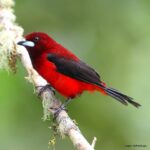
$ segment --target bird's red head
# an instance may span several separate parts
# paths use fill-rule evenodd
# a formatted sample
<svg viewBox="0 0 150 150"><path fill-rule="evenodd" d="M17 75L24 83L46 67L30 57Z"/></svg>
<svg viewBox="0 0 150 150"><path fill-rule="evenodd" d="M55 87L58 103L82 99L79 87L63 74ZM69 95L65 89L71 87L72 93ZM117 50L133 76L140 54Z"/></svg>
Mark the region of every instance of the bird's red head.
<svg viewBox="0 0 150 150"><path fill-rule="evenodd" d="M39 32L32 32L34 33L27 34L25 37L25 41L22 41L18 42L18 44L23 46L26 47L26 48L28 51L31 58L33 58L37 56L42 54L43 53L47 51L45 50L49 50L51 49L56 45L56 41L54 40L45 33Z"/></svg>

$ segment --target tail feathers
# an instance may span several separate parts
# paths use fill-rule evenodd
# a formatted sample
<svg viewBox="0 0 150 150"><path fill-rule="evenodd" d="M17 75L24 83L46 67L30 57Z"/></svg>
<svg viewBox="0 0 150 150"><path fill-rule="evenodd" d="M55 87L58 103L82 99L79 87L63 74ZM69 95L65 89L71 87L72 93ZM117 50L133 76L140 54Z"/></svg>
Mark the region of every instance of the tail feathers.
<svg viewBox="0 0 150 150"><path fill-rule="evenodd" d="M142 106L140 104L132 100L134 99L130 97L121 93L115 89L107 87L104 88L103 86L103 88L107 94L120 102L125 105L129 105L127 104L129 103L138 108L140 106Z"/></svg>

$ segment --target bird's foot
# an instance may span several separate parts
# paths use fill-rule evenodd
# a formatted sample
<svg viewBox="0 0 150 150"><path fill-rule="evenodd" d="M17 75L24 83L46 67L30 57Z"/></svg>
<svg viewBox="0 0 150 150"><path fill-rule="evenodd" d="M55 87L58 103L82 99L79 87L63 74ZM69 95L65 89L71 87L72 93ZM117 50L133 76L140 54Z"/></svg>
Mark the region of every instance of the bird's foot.
<svg viewBox="0 0 150 150"><path fill-rule="evenodd" d="M66 107L72 99L70 99L70 98L66 100L59 108L55 109L54 114L54 119L56 119L61 111L63 110L68 112L68 109L67 111ZM51 109L52 109L52 108L51 107Z"/></svg>
<svg viewBox="0 0 150 150"><path fill-rule="evenodd" d="M67 111L68 111L64 105L62 104L60 107L54 110L54 121L58 116L59 114L62 110Z"/></svg>
<svg viewBox="0 0 150 150"><path fill-rule="evenodd" d="M38 95L40 98L42 94L42 93L47 90L51 90L55 96L55 91L53 87L49 84L48 84L44 86L36 86L36 88L40 88Z"/></svg>

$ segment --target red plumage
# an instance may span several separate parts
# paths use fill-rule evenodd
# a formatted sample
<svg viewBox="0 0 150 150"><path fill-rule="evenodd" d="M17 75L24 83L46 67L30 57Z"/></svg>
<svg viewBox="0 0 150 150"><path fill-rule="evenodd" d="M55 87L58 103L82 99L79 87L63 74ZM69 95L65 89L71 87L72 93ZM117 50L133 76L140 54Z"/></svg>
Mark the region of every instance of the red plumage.
<svg viewBox="0 0 150 150"><path fill-rule="evenodd" d="M96 90L106 95L108 95L116 99L127 106L127 101L137 107L141 105L133 101L131 97L125 95L114 89L107 87L105 83L103 83L100 79L100 77L96 71L89 66L83 62L76 56L71 52L69 51L50 37L47 34L39 32L35 32L25 36L26 41L22 41L17 44L22 45L26 47L28 51L32 61L34 67L42 77L46 79L48 83L50 83L52 87L56 89L59 93L68 98L73 98L81 94L85 91L89 91L92 92Z"/></svg>

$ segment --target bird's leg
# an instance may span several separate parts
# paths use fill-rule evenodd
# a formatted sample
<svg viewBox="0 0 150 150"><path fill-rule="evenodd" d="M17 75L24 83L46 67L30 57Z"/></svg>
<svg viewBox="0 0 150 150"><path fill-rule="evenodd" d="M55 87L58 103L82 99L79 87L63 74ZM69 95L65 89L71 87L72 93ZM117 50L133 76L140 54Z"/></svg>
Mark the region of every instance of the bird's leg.
<svg viewBox="0 0 150 150"><path fill-rule="evenodd" d="M44 91L48 89L52 91L55 96L55 91L53 87L49 84L48 84L44 86L36 86L36 88L40 88L38 95L39 96L41 96Z"/></svg>
<svg viewBox="0 0 150 150"><path fill-rule="evenodd" d="M55 110L54 115L54 119L56 119L59 113L63 110L67 110L66 107L72 100L73 99L69 98L66 100L65 101L60 107Z"/></svg>
<svg viewBox="0 0 150 150"><path fill-rule="evenodd" d="M61 106L61 107L65 108L72 100L73 99L69 98L66 100L65 101Z"/></svg>

